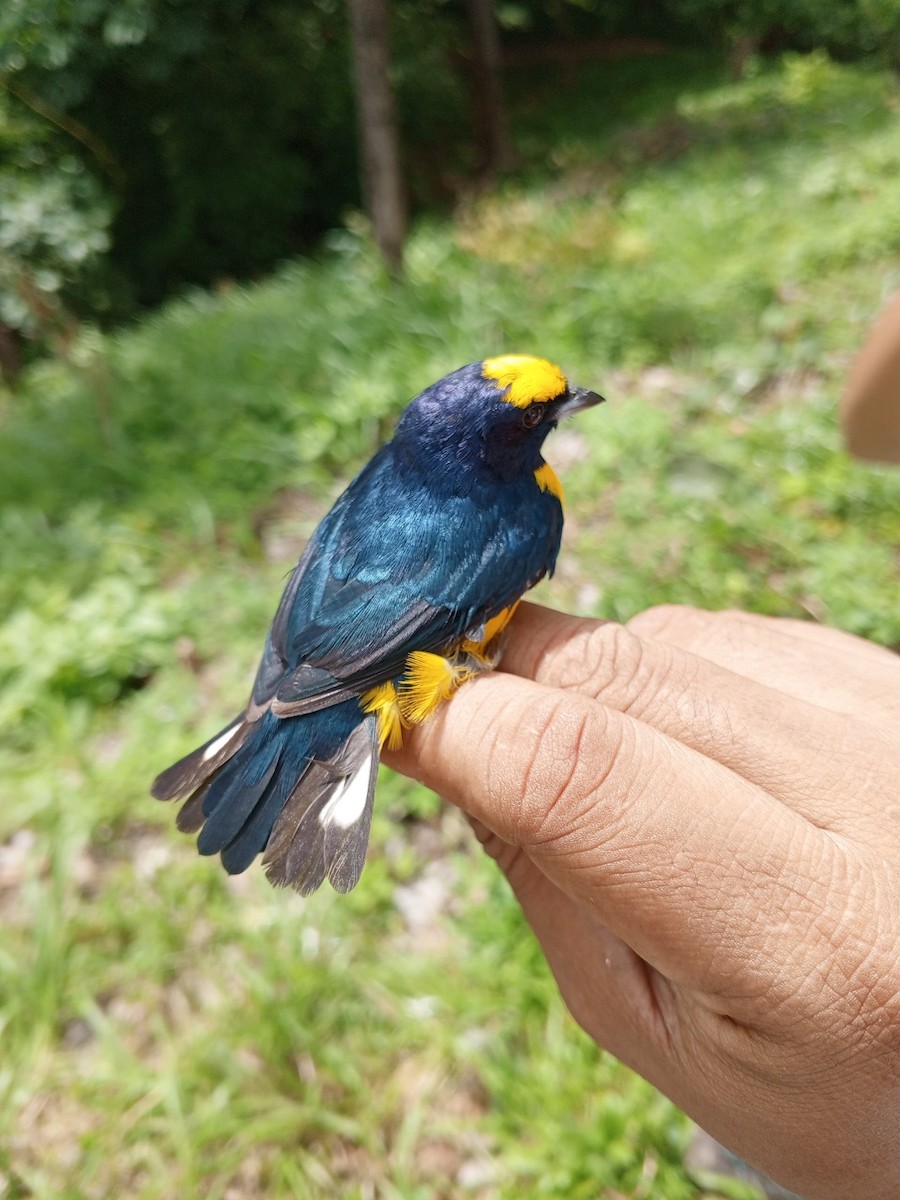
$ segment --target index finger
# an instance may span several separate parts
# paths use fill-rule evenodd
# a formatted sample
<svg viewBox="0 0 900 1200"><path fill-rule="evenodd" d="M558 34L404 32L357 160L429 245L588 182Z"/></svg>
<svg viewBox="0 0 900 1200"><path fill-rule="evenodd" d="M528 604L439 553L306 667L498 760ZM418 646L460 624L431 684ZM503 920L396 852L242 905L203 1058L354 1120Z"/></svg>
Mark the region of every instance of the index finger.
<svg viewBox="0 0 900 1200"><path fill-rule="evenodd" d="M664 605L640 613L627 626L643 638L685 650L801 700L807 700L834 712L886 723L893 730L900 715L900 659L893 651L842 631L813 623L734 611L708 612L688 606Z"/></svg>
<svg viewBox="0 0 900 1200"><path fill-rule="evenodd" d="M735 772L822 829L879 845L888 839L900 847L900 824L884 802L894 789L887 751L897 744L897 734L865 719L872 707L860 707L860 720L818 705L822 683L808 685L803 699L746 675L666 641L638 636L631 627L573 616L526 604L511 625L501 669L553 687L578 693L637 720ZM698 629L705 617L711 639L720 614L685 611L687 623L694 614ZM858 780L851 803L833 781L841 775ZM866 764L866 786L861 786L861 762Z"/></svg>

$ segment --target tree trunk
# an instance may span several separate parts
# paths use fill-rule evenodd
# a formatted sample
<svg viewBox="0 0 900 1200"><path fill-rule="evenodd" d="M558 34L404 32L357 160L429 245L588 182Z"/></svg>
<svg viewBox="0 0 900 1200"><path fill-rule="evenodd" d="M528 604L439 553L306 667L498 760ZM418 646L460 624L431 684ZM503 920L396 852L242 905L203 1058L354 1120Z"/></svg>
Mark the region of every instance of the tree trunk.
<svg viewBox="0 0 900 1200"><path fill-rule="evenodd" d="M13 388L21 370L22 364L22 338L20 332L0 320L0 376L9 388Z"/></svg>
<svg viewBox="0 0 900 1200"><path fill-rule="evenodd" d="M348 0L352 43L361 155L363 192L376 243L392 272L399 275L402 269L403 248L407 230L407 213L401 173L398 127L395 99L389 76L388 0Z"/></svg>
<svg viewBox="0 0 900 1200"><path fill-rule="evenodd" d="M490 175L511 168L513 155L509 139L503 93L500 41L492 0L467 0L471 35L470 88L471 92L473 129L479 153L479 169L481 174Z"/></svg>
<svg viewBox="0 0 900 1200"><path fill-rule="evenodd" d="M728 50L729 73L732 80L739 82L745 78L747 66L750 60L759 50L761 39L759 35L751 34L745 34L734 37L731 41Z"/></svg>

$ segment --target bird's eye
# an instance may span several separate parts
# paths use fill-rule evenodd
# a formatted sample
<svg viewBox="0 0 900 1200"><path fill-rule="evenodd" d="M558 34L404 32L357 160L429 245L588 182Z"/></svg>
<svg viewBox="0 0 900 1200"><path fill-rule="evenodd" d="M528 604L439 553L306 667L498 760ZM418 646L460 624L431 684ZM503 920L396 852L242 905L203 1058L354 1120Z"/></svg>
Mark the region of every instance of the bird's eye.
<svg viewBox="0 0 900 1200"><path fill-rule="evenodd" d="M521 418L522 424L526 429L531 429L538 425L542 420L544 416L544 409L542 405L538 404L531 404L523 413Z"/></svg>

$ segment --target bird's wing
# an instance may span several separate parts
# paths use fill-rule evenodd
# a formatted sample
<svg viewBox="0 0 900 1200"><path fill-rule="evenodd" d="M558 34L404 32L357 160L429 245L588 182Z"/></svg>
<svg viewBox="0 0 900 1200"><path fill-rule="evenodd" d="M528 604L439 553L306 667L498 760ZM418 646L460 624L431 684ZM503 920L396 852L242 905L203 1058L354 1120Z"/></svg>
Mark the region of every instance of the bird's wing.
<svg viewBox="0 0 900 1200"><path fill-rule="evenodd" d="M322 522L289 581L270 632L254 690L253 705L266 708L274 700L278 715L295 715L335 704L401 672L410 650L441 650L514 602L540 575L553 568L562 525L542 492L534 493L542 507L531 515L518 506L484 505L469 497L442 496L425 487L415 494L397 493L386 446L349 488Z"/></svg>

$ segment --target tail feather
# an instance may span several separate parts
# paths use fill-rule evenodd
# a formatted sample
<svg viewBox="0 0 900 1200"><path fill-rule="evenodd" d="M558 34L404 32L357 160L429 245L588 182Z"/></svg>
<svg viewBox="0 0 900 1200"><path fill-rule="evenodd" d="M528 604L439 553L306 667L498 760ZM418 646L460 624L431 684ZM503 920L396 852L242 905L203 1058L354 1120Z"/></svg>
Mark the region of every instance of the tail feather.
<svg viewBox="0 0 900 1200"><path fill-rule="evenodd" d="M356 752L359 756L352 775L346 776L339 791L332 793L318 820L324 827L324 842L323 853L325 868L330 882L335 890L342 893L348 892L357 884L364 866L371 823L379 760L376 719L372 717Z"/></svg>
<svg viewBox="0 0 900 1200"><path fill-rule="evenodd" d="M317 781L310 779L311 791L309 801L302 795L297 798L303 810L285 857L280 859L270 858L267 854L263 860L267 876L272 883L278 886L289 885L305 896L310 895L320 887L326 877L326 867L324 855L324 830L318 819L338 781L326 776Z"/></svg>
<svg viewBox="0 0 900 1200"><path fill-rule="evenodd" d="M235 839L249 820L272 780L280 761L282 748L276 740L258 747L255 738L243 746L214 780L206 791L203 808L206 820L198 839L198 852L203 855L219 853Z"/></svg>
<svg viewBox="0 0 900 1200"><path fill-rule="evenodd" d="M338 783L325 763L312 763L275 823L262 861L268 878L275 886L292 886L303 895L309 895L319 887L325 879L324 838L315 819L327 801L329 795Z"/></svg>
<svg viewBox="0 0 900 1200"><path fill-rule="evenodd" d="M275 885L290 885L304 895L312 894L327 877L337 892L348 892L357 884L364 865L370 830L379 754L375 718L370 717L357 725L332 759L313 763L307 775L295 790L275 824L263 862L268 877Z"/></svg>
<svg viewBox="0 0 900 1200"><path fill-rule="evenodd" d="M180 831L186 833L197 833L202 827L205 820L203 809L206 794L212 781L208 780L184 802L176 817L176 828Z"/></svg>
<svg viewBox="0 0 900 1200"><path fill-rule="evenodd" d="M292 771L282 770L276 773L250 815L236 834L222 850L220 859L228 874L239 874L248 868L259 853L265 849L275 822L293 788L300 787L309 767L304 767L298 781Z"/></svg>
<svg viewBox="0 0 900 1200"><path fill-rule="evenodd" d="M220 854L224 868L232 875L244 871L258 854L265 852L263 864L271 882L292 887L307 896L328 878L337 891L348 891L357 884L365 861L379 754L375 718L363 715L355 699L307 716L281 718L270 712L251 722L242 717L160 775L154 785L153 794L162 799L186 798L176 821L180 830L199 833L197 843L200 854Z"/></svg>
<svg viewBox="0 0 900 1200"><path fill-rule="evenodd" d="M253 727L243 714L227 727L201 746L162 772L153 783L151 792L154 797L161 800L183 799L193 793L242 747Z"/></svg>

